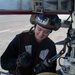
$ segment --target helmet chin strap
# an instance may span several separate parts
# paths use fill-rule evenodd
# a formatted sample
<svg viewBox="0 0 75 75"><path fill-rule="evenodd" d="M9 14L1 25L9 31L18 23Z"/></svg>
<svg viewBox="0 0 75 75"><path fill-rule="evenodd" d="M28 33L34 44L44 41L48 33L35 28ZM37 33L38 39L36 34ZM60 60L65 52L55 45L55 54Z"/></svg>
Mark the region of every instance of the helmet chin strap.
<svg viewBox="0 0 75 75"><path fill-rule="evenodd" d="M33 32L33 30L35 26L32 26L29 31L29 34L32 34Z"/></svg>

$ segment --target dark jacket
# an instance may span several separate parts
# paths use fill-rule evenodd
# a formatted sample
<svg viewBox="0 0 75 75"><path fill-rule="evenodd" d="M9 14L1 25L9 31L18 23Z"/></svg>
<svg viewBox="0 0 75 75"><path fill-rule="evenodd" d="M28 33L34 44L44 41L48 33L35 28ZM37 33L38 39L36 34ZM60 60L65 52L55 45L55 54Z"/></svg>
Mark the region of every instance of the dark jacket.
<svg viewBox="0 0 75 75"><path fill-rule="evenodd" d="M23 75L28 74L26 75L31 75L32 72L34 67L35 67L35 65L40 63L40 62L45 60L46 58L49 59L53 57L55 54L56 56L56 48L54 42L50 39L48 37L41 42L42 43L37 43L34 36L34 33L29 34L29 32L23 32L23 33L16 35L16 37L12 40L3 54L2 53L1 60L1 67L6 70L16 70L17 65L16 62L19 54L20 54L25 51L29 52L30 53L33 60L33 62L32 67L28 69L20 68L21 73L22 72L25 72L25 74ZM56 72L56 61L54 61L51 66L52 67L46 67L45 72ZM29 43L26 43L27 42Z"/></svg>

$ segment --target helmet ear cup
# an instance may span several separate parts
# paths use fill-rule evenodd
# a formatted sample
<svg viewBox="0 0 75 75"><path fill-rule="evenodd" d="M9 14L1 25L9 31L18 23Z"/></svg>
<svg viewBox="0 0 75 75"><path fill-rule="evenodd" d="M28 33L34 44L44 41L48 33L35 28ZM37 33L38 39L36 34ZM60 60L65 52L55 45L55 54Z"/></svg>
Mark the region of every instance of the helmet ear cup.
<svg viewBox="0 0 75 75"><path fill-rule="evenodd" d="M35 25L36 14L32 14L30 18L30 23L34 25Z"/></svg>
<svg viewBox="0 0 75 75"><path fill-rule="evenodd" d="M55 28L54 29L55 31L59 29L61 26L61 20L59 18L59 21L55 23Z"/></svg>
<svg viewBox="0 0 75 75"><path fill-rule="evenodd" d="M52 24L50 24L54 26L54 28L55 32L57 30L61 27L61 19L55 14L56 15L51 15L50 18L50 20Z"/></svg>

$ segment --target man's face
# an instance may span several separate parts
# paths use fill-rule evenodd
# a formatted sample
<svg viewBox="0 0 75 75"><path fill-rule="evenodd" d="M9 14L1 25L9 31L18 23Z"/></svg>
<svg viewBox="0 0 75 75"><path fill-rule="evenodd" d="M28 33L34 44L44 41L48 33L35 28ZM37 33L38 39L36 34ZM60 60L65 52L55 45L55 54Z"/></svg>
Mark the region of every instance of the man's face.
<svg viewBox="0 0 75 75"><path fill-rule="evenodd" d="M42 27L38 25L36 25L34 32L35 30L35 37L37 42L40 42L48 36L48 35L53 31Z"/></svg>

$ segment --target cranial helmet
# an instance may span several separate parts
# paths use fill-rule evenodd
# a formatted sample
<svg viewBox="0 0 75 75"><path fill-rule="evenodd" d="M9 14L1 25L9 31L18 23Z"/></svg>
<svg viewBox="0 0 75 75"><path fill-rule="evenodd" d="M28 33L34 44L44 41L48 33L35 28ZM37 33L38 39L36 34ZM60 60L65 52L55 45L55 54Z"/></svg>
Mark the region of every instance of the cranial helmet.
<svg viewBox="0 0 75 75"><path fill-rule="evenodd" d="M50 15L46 14L34 14L33 16L32 14L30 20L31 24L36 25L38 24L39 25L47 29L54 30L58 30L59 29L61 25L61 21L58 16L54 14L55 15L48 14Z"/></svg>

